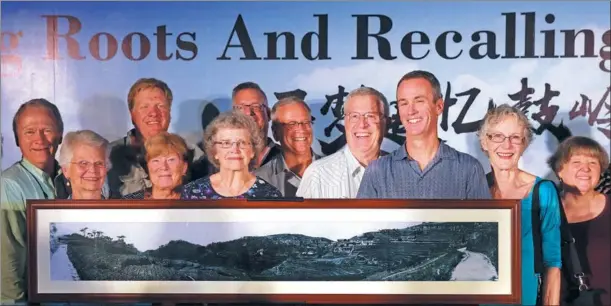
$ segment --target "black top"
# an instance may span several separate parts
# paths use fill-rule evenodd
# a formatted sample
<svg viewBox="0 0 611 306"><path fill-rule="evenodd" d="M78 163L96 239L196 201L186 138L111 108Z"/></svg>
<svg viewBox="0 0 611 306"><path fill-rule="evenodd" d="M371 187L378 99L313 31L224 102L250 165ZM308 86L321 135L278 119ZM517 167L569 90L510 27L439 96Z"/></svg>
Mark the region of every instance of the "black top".
<svg viewBox="0 0 611 306"><path fill-rule="evenodd" d="M242 198L254 199L259 198L281 198L282 195L278 189L261 178L257 177L254 183L247 192L235 197L227 197L217 193L212 186L209 177L205 177L194 181L184 185L181 199L199 200L206 199Z"/></svg>
<svg viewBox="0 0 611 306"><path fill-rule="evenodd" d="M575 240L575 245L582 270L586 274L590 287L594 289L604 289L607 293L602 294L601 299L602 305L611 305L611 206L611 195L606 195L605 207L601 213L593 219L581 222L569 223L569 228Z"/></svg>

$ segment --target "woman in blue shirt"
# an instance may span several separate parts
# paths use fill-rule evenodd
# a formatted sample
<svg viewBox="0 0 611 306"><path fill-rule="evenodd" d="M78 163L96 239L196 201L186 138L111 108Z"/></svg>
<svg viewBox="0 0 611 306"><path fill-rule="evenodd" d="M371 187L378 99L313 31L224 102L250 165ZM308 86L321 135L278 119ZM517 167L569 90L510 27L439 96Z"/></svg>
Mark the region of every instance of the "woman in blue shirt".
<svg viewBox="0 0 611 306"><path fill-rule="evenodd" d="M539 189L541 230L541 246L543 263L546 270L542 278L543 282L539 288L539 277L534 270L534 252L532 222L532 210L533 186L542 179L518 168L518 161L532 140L532 129L526 117L520 110L505 104L488 111L484 119L478 134L482 148L488 157L491 165L490 191L493 199L521 199L522 263L522 305L535 305L537 301L537 293L540 288L543 305L559 305L561 279L560 214L560 204L555 187L552 182L545 182L541 184Z"/></svg>

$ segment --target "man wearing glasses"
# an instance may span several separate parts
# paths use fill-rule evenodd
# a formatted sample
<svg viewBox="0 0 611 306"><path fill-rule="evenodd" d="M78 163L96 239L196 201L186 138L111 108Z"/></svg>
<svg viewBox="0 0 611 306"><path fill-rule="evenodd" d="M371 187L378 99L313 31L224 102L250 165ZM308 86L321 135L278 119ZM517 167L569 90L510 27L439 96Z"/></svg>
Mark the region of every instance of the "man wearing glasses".
<svg viewBox="0 0 611 306"><path fill-rule="evenodd" d="M271 111L272 129L273 135L275 139L279 140L282 153L275 156L267 163L258 169L255 174L279 189L284 197L295 197L298 188L302 177L305 171L312 162L320 157L313 152L311 148L313 140L313 133L311 117L311 111L306 102L296 97L288 97L281 100L274 104Z"/></svg>
<svg viewBox="0 0 611 306"><path fill-rule="evenodd" d="M425 71L412 71L402 77L397 86L397 102L399 117L405 129L406 143L390 154L372 162L365 172L357 197L361 198L438 199L491 199L483 168L477 159L467 154L459 152L442 142L438 137L438 118L442 114L444 105L439 82L433 74Z"/></svg>
<svg viewBox="0 0 611 306"><path fill-rule="evenodd" d="M366 167L374 160L380 156L380 149L384 137L389 116L389 105L385 97L377 90L367 87L361 87L348 94L344 108L344 119L345 133L347 145L335 153L312 163L306 170L296 195L305 198L355 198L359 189Z"/></svg>
<svg viewBox="0 0 611 306"><path fill-rule="evenodd" d="M263 138L267 140L267 144L259 155L259 160L255 162L255 167L258 168L270 162L273 158L282 153L280 148L268 135L270 116L270 111L266 95L257 83L250 82L245 82L237 85L232 92L232 106L234 110L238 110L247 115L252 117L260 128Z"/></svg>

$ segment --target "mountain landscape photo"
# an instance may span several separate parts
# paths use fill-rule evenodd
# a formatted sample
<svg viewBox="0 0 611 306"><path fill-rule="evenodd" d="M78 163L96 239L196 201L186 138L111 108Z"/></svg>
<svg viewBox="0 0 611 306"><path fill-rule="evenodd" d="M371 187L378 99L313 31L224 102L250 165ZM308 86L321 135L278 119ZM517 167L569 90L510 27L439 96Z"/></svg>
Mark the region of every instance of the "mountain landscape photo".
<svg viewBox="0 0 611 306"><path fill-rule="evenodd" d="M199 223L144 223L133 230L122 223L83 223L63 222L51 224L51 280L96 281L496 281L498 277L498 224L494 222L455 222L403 224L339 238L340 233L326 237L308 235L296 230L279 232L274 234L256 235L242 235L250 229L239 230L241 223L206 224L207 228L198 228ZM364 227L338 222L333 227L347 234L347 226L354 232ZM274 232L273 225L265 224L268 233ZM308 225L319 229L325 225L317 223Z"/></svg>

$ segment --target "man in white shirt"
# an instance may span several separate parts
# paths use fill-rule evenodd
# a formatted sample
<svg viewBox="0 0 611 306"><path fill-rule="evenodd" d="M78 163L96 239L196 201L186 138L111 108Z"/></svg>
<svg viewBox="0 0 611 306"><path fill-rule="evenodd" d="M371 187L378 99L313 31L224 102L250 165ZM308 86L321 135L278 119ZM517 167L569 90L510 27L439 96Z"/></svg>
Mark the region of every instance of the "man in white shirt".
<svg viewBox="0 0 611 306"><path fill-rule="evenodd" d="M333 154L315 161L306 169L296 194L297 197L310 198L356 198L357 193L366 167L373 160L377 159L380 155L380 150L388 122L389 114L389 104L385 97L377 90L367 87L361 87L354 90L347 96L344 108L344 124L347 145Z"/></svg>

